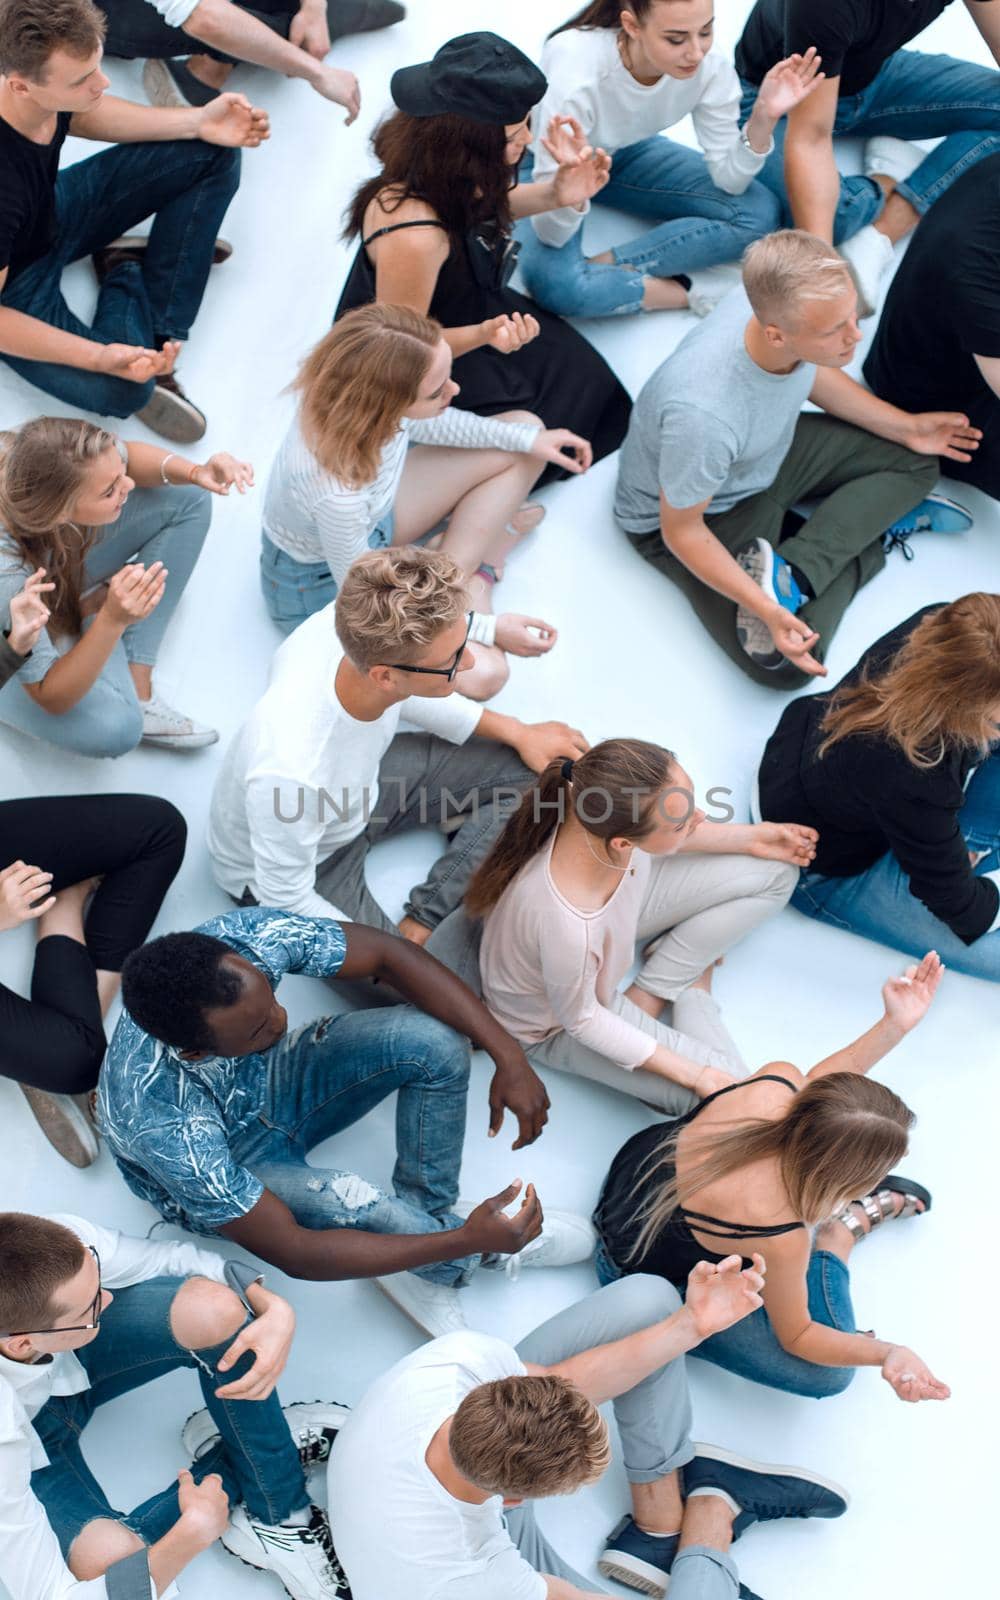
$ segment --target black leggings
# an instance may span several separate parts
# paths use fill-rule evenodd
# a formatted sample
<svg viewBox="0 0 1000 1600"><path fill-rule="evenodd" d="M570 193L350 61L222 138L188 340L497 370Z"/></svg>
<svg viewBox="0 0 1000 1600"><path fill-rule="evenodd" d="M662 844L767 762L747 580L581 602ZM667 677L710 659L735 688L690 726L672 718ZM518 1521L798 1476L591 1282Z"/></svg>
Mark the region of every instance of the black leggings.
<svg viewBox="0 0 1000 1600"><path fill-rule="evenodd" d="M96 970L119 972L126 956L144 941L185 855L186 823L174 806L163 800L143 795L117 794L0 801L0 870L18 859L53 874L53 892L100 874L104 877L91 902L85 925L86 946L62 934L42 938L36 946L30 1002L0 984L0 1074L29 1085L54 1092L81 1093L95 1087L106 1046L96 982Z"/></svg>

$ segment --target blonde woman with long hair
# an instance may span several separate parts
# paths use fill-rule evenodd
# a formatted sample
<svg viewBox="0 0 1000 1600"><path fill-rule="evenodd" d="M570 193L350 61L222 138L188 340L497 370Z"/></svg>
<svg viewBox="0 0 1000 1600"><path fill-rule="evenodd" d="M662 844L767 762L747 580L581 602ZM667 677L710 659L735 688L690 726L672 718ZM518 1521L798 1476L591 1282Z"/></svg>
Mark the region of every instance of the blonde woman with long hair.
<svg viewBox="0 0 1000 1600"><path fill-rule="evenodd" d="M30 574L41 568L54 586L47 598L48 620L16 677L0 690L0 720L34 737L89 756L116 757L142 742L180 751L214 743L219 734L169 705L154 687L154 670L162 639L200 553L211 519L210 494L226 494L233 483L241 491L254 480L250 466L220 452L200 464L150 444L127 442L88 421L43 416L0 439L0 623Z"/></svg>
<svg viewBox="0 0 1000 1600"><path fill-rule="evenodd" d="M545 511L525 498L549 462L576 473L590 465L590 445L565 429L548 429L529 411L511 411L487 419L451 406L460 389L451 377L452 353L439 324L405 307L374 303L345 315L306 358L295 385L301 403L270 471L264 510L261 567L262 587L270 614L286 634L332 601L351 563L368 549L413 544L448 521L439 545L465 572L477 614L471 640L476 667L461 674L461 691L468 696L487 699L507 678L504 651L526 656L544 653L555 641L555 630L539 619L508 614L492 617L491 590L515 544L540 523Z"/></svg>
<svg viewBox="0 0 1000 1600"><path fill-rule="evenodd" d="M976 591L947 604L929 605L878 640L834 691L792 702L765 748L757 785L762 816L791 818L818 830L815 861L801 877L791 903L806 914L916 956L933 946L948 967L994 981L1000 980L1000 638L1000 595Z"/></svg>
<svg viewBox="0 0 1000 1600"><path fill-rule="evenodd" d="M950 1392L911 1349L857 1331L850 1293L849 1257L856 1242L887 1221L929 1210L932 1198L925 1187L893 1171L906 1152L914 1115L897 1095L865 1074L921 1020L934 997L943 966L932 952L883 986L884 1015L855 1042L818 1063L805 1076L788 1062L772 1062L752 1077L713 1094L665 1132L660 1124L641 1131L626 1143L612 1164L594 1218L602 1240L597 1253L598 1277L606 1283L632 1273L658 1274L683 1292L690 1272L699 1261L718 1262L734 1254L766 1259L763 1306L739 1325L707 1340L693 1353L753 1382L815 1399L842 1392L858 1367L875 1367L903 1401L947 1398Z"/></svg>

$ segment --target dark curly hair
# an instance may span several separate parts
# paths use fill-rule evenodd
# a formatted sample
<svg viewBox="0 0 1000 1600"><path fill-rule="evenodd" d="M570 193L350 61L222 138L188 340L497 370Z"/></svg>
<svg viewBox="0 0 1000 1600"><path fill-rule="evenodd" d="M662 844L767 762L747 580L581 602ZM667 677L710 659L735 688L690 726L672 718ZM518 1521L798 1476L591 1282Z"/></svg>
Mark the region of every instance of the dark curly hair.
<svg viewBox="0 0 1000 1600"><path fill-rule="evenodd" d="M213 1052L216 1044L204 1018L206 1010L233 1005L239 999L242 985L239 976L222 965L224 957L233 953L225 942L198 932L165 934L129 954L122 968L122 1003L138 1025L155 1038L180 1050Z"/></svg>
<svg viewBox="0 0 1000 1600"><path fill-rule="evenodd" d="M504 160L506 134L503 125L481 124L450 113L421 118L397 111L377 126L372 138L372 148L381 170L357 190L347 212L344 238L361 235L366 208L378 194L389 213L406 199L420 199L430 206L455 244L474 224L495 219L505 230L511 222L509 194L517 179L517 170Z"/></svg>

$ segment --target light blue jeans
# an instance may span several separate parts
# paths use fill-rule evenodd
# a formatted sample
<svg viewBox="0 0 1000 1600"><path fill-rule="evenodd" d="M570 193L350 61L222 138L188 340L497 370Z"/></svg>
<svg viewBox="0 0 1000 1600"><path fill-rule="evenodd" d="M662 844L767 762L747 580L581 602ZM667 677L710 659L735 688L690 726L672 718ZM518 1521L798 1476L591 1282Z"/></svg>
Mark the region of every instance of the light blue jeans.
<svg viewBox="0 0 1000 1600"><path fill-rule="evenodd" d="M904 49L893 54L864 91L838 99L834 135L889 135L902 139L943 139L897 190L921 215L971 166L1000 149L1000 71L947 56ZM880 186L863 175L841 176L840 199L834 220L834 240L840 243L877 218L885 202ZM775 129L775 149L758 178L783 204L782 226L793 225L784 183L784 145L786 118ZM742 116L748 116L756 99L757 87L744 81Z"/></svg>
<svg viewBox="0 0 1000 1600"><path fill-rule="evenodd" d="M164 635L198 559L211 519L211 495L193 486L133 490L116 522L103 529L85 559L85 583L88 588L108 580L133 558L148 566L161 559L168 571L164 596L148 618L127 628L90 690L68 711L54 715L33 701L15 676L0 692L0 721L40 740L92 757L118 757L135 748L141 739L143 716L128 664L154 665Z"/></svg>
<svg viewBox="0 0 1000 1600"><path fill-rule="evenodd" d="M336 599L338 587L326 562L301 562L274 543L265 531L261 531L260 580L265 604L272 619L286 637L310 616L320 611ZM394 517L391 509L368 535L368 549L385 548L393 543Z"/></svg>
<svg viewBox="0 0 1000 1600"><path fill-rule="evenodd" d="M521 244L519 263L526 286L537 302L551 311L570 316L607 316L640 312L644 277L669 277L739 257L747 245L778 227L781 208L777 197L755 180L742 195L732 195L715 186L703 155L664 137L654 136L614 152L610 182L594 200L658 222L658 226L612 249L616 265L594 264L585 257L582 228L560 249L541 244L529 218L515 229ZM521 167L521 181L531 181L531 159Z"/></svg>
<svg viewBox="0 0 1000 1600"><path fill-rule="evenodd" d="M765 1309L761 1308L733 1326L703 1341L690 1355L719 1366L750 1381L808 1398L820 1399L845 1391L855 1375L855 1369L820 1366L792 1355L781 1346ZM845 1263L829 1251L813 1250L807 1274L809 1310L812 1322L846 1332L857 1331L851 1299L849 1272ZM610 1258L603 1244L599 1244L594 1258L598 1281L604 1284L629 1278Z"/></svg>
<svg viewBox="0 0 1000 1600"><path fill-rule="evenodd" d="M465 1127L469 1061L469 1044L450 1028L407 1004L323 1018L294 1031L268 1052L267 1099L256 1122L232 1141L233 1160L250 1170L290 1208L299 1224L310 1229L353 1228L377 1233L428 1234L459 1227L462 1219L454 1212ZM350 1171L309 1164L308 1153L325 1139L349 1127L396 1092L396 1158L390 1195ZM414 1268L420 1276L449 1286L464 1283L479 1263L478 1255Z"/></svg>
<svg viewBox="0 0 1000 1600"><path fill-rule="evenodd" d="M968 946L911 894L909 879L894 856L888 852L866 872L850 877L828 877L814 871L802 871L790 903L807 915L920 958L929 950L936 950L947 968L996 982L1000 980L1000 931L984 934ZM960 826L970 851L988 852L975 870L980 873L1000 868L1000 750L988 758L970 779L960 817Z"/></svg>

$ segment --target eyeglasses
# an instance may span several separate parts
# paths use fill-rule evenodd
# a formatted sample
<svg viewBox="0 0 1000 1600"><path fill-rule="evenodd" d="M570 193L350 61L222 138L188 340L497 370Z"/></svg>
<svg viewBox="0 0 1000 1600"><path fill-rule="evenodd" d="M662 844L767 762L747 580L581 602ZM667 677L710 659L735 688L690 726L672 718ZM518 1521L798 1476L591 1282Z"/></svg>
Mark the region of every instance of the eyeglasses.
<svg viewBox="0 0 1000 1600"><path fill-rule="evenodd" d="M473 620L473 612L469 611L467 619L467 629L465 637L452 662L448 667L438 668L433 668L391 663L386 663L391 669L414 674L441 676L445 678L449 683L453 681L459 670L460 664L467 646Z"/></svg>
<svg viewBox="0 0 1000 1600"><path fill-rule="evenodd" d="M104 1289L101 1280L101 1266L98 1252L91 1244L86 1247L92 1256L97 1267L98 1277L98 1287L94 1300L89 1309L89 1320L83 1324L53 1328L31 1329L23 1329L0 1334L0 1340L31 1335L50 1335L88 1331L94 1331L100 1327Z"/></svg>

